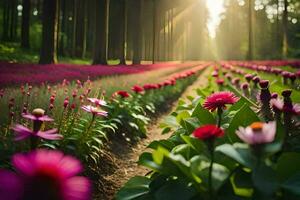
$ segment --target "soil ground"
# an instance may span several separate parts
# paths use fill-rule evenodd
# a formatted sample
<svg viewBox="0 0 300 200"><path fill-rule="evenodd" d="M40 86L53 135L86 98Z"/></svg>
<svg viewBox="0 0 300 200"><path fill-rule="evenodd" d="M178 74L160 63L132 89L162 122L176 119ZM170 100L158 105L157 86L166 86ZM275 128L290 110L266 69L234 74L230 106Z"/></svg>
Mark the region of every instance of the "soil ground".
<svg viewBox="0 0 300 200"><path fill-rule="evenodd" d="M128 144L123 141L115 141L111 143L110 147L107 152L109 152L107 156L110 161L110 166L104 166L104 174L105 174L102 178L99 188L100 193L94 198L101 200L112 200L117 191L131 178L135 176L142 176L148 173L148 169L142 166L137 165L138 158L147 148L147 147L151 142L157 140L166 139L171 135L162 135L159 126L160 124L169 113L165 113L149 126L148 129L147 138L142 140L137 143L133 145ZM207 78L210 74L211 71L208 67L198 78L192 85L188 87L182 95L181 98L184 98L188 96L195 96L196 94L195 89L201 87L205 86L207 82ZM175 102L170 106L171 110L176 109L177 102ZM110 168L108 171L107 167Z"/></svg>

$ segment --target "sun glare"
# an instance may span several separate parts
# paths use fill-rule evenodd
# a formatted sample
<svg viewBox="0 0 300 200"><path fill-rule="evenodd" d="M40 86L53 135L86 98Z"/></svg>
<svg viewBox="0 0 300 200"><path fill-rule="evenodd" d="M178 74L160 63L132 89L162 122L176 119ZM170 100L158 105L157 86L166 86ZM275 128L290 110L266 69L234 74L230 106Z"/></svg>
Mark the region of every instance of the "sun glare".
<svg viewBox="0 0 300 200"><path fill-rule="evenodd" d="M224 0L206 0L206 4L209 12L208 28L210 37L214 38L216 35L216 29L219 24L221 20L221 14L224 10Z"/></svg>

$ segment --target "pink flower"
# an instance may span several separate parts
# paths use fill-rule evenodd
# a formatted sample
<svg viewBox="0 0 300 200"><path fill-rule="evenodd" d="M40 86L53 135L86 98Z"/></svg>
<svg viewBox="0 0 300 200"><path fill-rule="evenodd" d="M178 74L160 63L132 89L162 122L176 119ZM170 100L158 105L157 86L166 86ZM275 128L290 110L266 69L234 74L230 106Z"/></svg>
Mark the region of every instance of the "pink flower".
<svg viewBox="0 0 300 200"><path fill-rule="evenodd" d="M276 123L275 121L267 123L257 122L256 122L245 128L243 127L239 127L239 128L236 132L236 133L241 140L251 145L268 143L273 142L275 137L276 131Z"/></svg>
<svg viewBox="0 0 300 200"><path fill-rule="evenodd" d="M220 128L215 125L206 125L198 128L193 132L193 136L196 138L203 140L216 138L218 137L222 137L224 135L224 131Z"/></svg>
<svg viewBox="0 0 300 200"><path fill-rule="evenodd" d="M87 100L92 103L93 103L97 106L104 106L108 104L104 101L105 100L94 98L88 98Z"/></svg>
<svg viewBox="0 0 300 200"><path fill-rule="evenodd" d="M285 105L283 101L279 99L272 99L271 98L270 103L273 109L277 111L281 111L287 113L289 113L293 115L300 115L300 105L298 104L296 104L292 105L292 104L289 106Z"/></svg>
<svg viewBox="0 0 300 200"><path fill-rule="evenodd" d="M83 106L81 107L84 111L94 114L92 115L103 116L105 117L108 116L108 112L105 111L98 107L94 107L89 105L87 106Z"/></svg>
<svg viewBox="0 0 300 200"><path fill-rule="evenodd" d="M86 177L76 176L84 170L80 162L76 159L70 156L65 156L61 151L41 150L37 150L26 154L16 154L13 156L12 163L17 173L13 173L8 171L0 171L0 182L1 186L0 191L0 196L6 200L28 199L33 200L43 199L44 200L87 200L91 199L91 183Z"/></svg>
<svg viewBox="0 0 300 200"><path fill-rule="evenodd" d="M222 79L218 79L217 78L216 83L221 86L224 85L224 80Z"/></svg>
<svg viewBox="0 0 300 200"><path fill-rule="evenodd" d="M33 114L22 114L22 118L23 117L30 120L36 121L49 122L54 121L54 120L46 115L44 115L45 111L43 109L37 108L38 109L34 109L32 113Z"/></svg>
<svg viewBox="0 0 300 200"><path fill-rule="evenodd" d="M39 137L43 139L52 140L59 140L63 138L63 136L59 134L57 134L57 129L53 129L46 131L38 131L36 132L22 125L17 125L13 128L14 132L15 130L16 136L15 140L18 141L26 139L30 137Z"/></svg>
<svg viewBox="0 0 300 200"><path fill-rule="evenodd" d="M139 93L143 93L144 91L145 90L141 87L137 85L136 85L132 87L132 91L133 91L138 94Z"/></svg>
<svg viewBox="0 0 300 200"><path fill-rule="evenodd" d="M236 103L239 99L239 98L235 96L232 92L228 92L224 91L226 92L220 92L214 93L208 97L206 99L203 106L204 106L204 108L213 112L214 111L217 109L226 109L226 105L228 104L232 104Z"/></svg>

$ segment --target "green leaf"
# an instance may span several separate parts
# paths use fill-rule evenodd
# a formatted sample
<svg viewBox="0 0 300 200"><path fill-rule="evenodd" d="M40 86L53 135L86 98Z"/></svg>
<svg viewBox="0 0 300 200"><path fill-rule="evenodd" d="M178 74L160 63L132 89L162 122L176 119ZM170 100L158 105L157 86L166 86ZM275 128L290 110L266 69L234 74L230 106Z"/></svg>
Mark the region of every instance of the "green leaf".
<svg viewBox="0 0 300 200"><path fill-rule="evenodd" d="M289 153L284 153L279 157L277 165L276 171L278 175L280 180L282 181L286 180L292 176L300 171L300 153L291 152Z"/></svg>
<svg viewBox="0 0 300 200"><path fill-rule="evenodd" d="M250 150L248 146L244 144L241 144L237 143L233 145L228 144L224 144L217 147L216 150L222 153L236 161L240 164L244 166L252 169L256 162L256 158L252 155Z"/></svg>
<svg viewBox="0 0 300 200"><path fill-rule="evenodd" d="M188 111L183 111L177 114L179 115L176 116L176 120L178 124L181 124L182 120L183 120L190 117L190 115Z"/></svg>
<svg viewBox="0 0 300 200"><path fill-rule="evenodd" d="M170 151L175 147L175 144L172 142L168 140L158 140L160 141L155 141L151 142L148 146L148 148L155 149L156 149L160 146L165 148L166 149Z"/></svg>
<svg viewBox="0 0 300 200"><path fill-rule="evenodd" d="M141 199L141 197L148 195L148 194L150 191L149 186L151 182L150 178L138 176L130 179L124 186L116 195L116 200L128 200Z"/></svg>
<svg viewBox="0 0 300 200"><path fill-rule="evenodd" d="M191 162L191 169L193 173L194 174L198 176L202 181L202 185L203 184L203 182L207 189L208 187L208 183L209 171L210 161L204 160L203 159L201 156L197 156L197 157L192 159ZM228 169L225 167L217 163L214 163L213 165L212 178L212 183L213 189L214 191L218 191L222 186L228 178L230 173Z"/></svg>
<svg viewBox="0 0 300 200"><path fill-rule="evenodd" d="M300 196L300 173L296 173L298 174L294 175L291 177L286 181L282 184L282 188L283 188L294 194L298 196Z"/></svg>
<svg viewBox="0 0 300 200"><path fill-rule="evenodd" d="M190 137L192 136L181 135L181 138L196 151L200 154L202 154L209 155L208 150L206 145L203 141L196 138Z"/></svg>
<svg viewBox="0 0 300 200"><path fill-rule="evenodd" d="M261 193L265 195L263 196L272 196L278 188L279 186L279 184L276 177L277 177L275 172L272 168L265 165L266 164L261 163L258 167L255 167L252 173L252 180L254 184L254 185L260 192Z"/></svg>
<svg viewBox="0 0 300 200"><path fill-rule="evenodd" d="M212 113L202 107L201 103L198 103L198 104L195 108L192 113L192 117L196 117L199 121L200 123L204 125L207 124L215 124L216 122L216 120L212 114Z"/></svg>
<svg viewBox="0 0 300 200"><path fill-rule="evenodd" d="M226 135L228 139L231 143L234 143L240 141L240 140L236 134L236 130L241 126L242 127L246 127L253 123L253 122L257 122L261 120L259 118L257 115L250 107L245 104L244 105L237 113L236 113L231 122L228 128L227 130L226 128Z"/></svg>
<svg viewBox="0 0 300 200"><path fill-rule="evenodd" d="M154 197L153 199L158 200L177 200L175 199L182 200L191 200L197 193L197 191L191 186L190 186L188 182L185 182L181 179L178 179L174 180L169 180L164 184L155 192Z"/></svg>

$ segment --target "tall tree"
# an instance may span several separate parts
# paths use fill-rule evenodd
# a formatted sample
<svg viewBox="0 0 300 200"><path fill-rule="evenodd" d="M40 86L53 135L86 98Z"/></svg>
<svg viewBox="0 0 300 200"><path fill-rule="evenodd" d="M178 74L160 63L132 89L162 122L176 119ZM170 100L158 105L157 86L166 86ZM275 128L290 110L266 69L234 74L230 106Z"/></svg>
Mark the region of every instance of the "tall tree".
<svg viewBox="0 0 300 200"><path fill-rule="evenodd" d="M127 9L128 11L127 4L127 0L121 0L122 5L121 15L121 32L122 34L121 39L121 43L120 60L120 65L126 65L126 49L127 31L127 24L128 14Z"/></svg>
<svg viewBox="0 0 300 200"><path fill-rule="evenodd" d="M58 8L59 0L44 0L43 2L43 6L42 27L43 25L42 34L42 42L40 54L40 59L39 63L42 64L47 64L56 63L57 61L57 39L58 17Z"/></svg>
<svg viewBox="0 0 300 200"><path fill-rule="evenodd" d="M108 35L109 29L108 31L109 23L109 10L110 0L96 0L95 5L95 11L96 15L95 24L96 22L95 29L95 37L93 63L94 65L99 64L101 64L106 65L108 61Z"/></svg>
<svg viewBox="0 0 300 200"><path fill-rule="evenodd" d="M158 16L157 0L153 0L153 14L152 12L153 20L152 18L153 22L152 21L153 25L153 28L152 26L153 30L152 35L153 39L152 48L152 62L154 65L155 61L155 56L156 48L157 32L157 14Z"/></svg>
<svg viewBox="0 0 300 200"><path fill-rule="evenodd" d="M21 36L21 47L24 48L29 49L30 47L30 20L31 4L30 0L23 0L22 5L23 6L22 13L22 19Z"/></svg>
<svg viewBox="0 0 300 200"><path fill-rule="evenodd" d="M253 22L252 24L253 16L253 0L248 0L248 53L247 58L248 60L252 60L253 58Z"/></svg>
<svg viewBox="0 0 300 200"><path fill-rule="evenodd" d="M134 21L136 29L137 30L133 31L133 39L134 37L133 46L133 64L140 64L141 62L142 41L142 8L143 0L139 0L134 3L135 20Z"/></svg>
<svg viewBox="0 0 300 200"><path fill-rule="evenodd" d="M289 4L288 0L284 0L284 7L282 19L283 31L283 37L282 52L282 56L283 58L287 58L288 50L288 8Z"/></svg>

